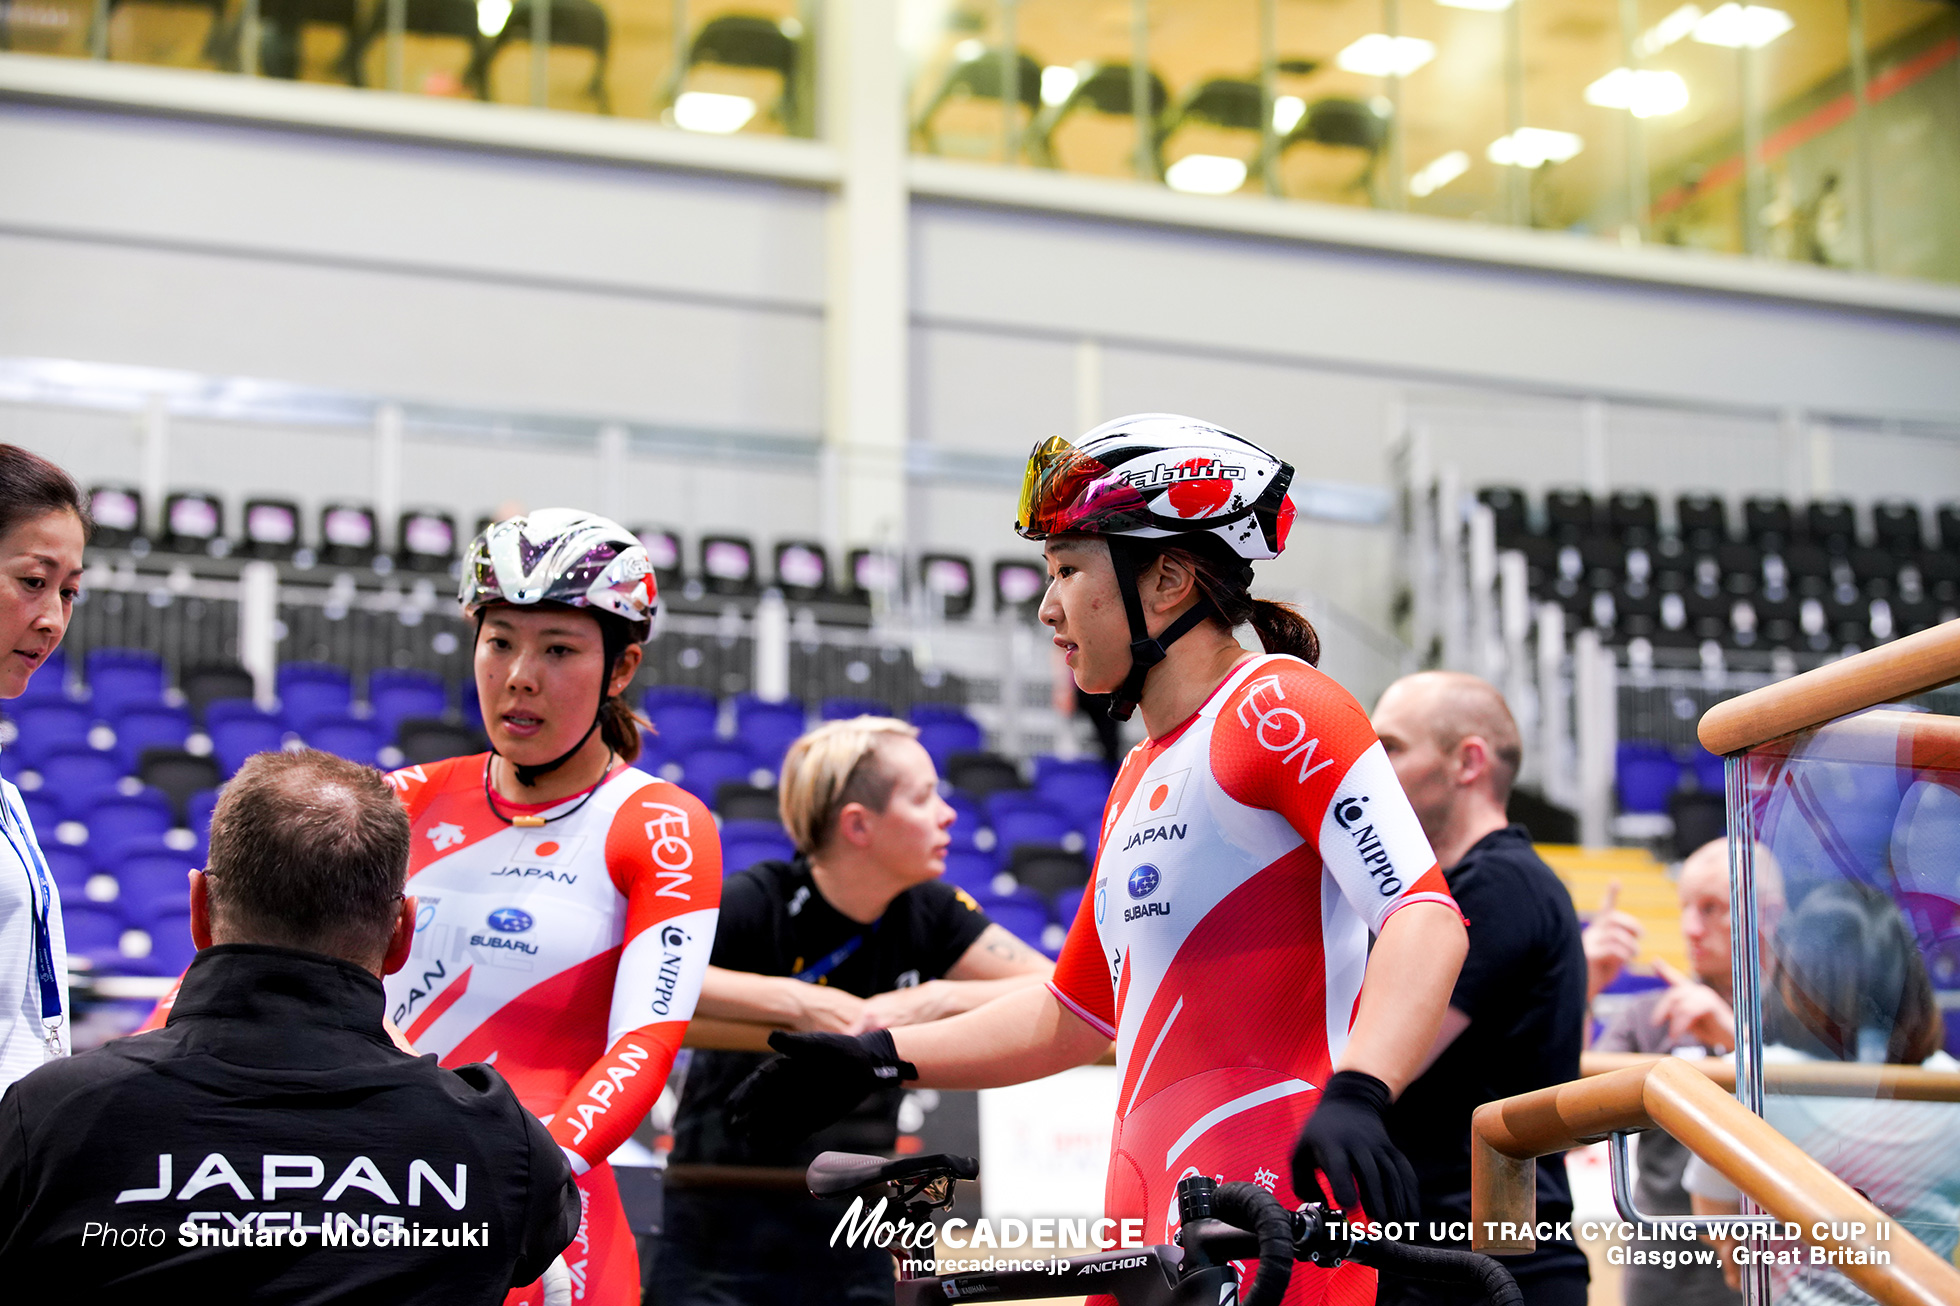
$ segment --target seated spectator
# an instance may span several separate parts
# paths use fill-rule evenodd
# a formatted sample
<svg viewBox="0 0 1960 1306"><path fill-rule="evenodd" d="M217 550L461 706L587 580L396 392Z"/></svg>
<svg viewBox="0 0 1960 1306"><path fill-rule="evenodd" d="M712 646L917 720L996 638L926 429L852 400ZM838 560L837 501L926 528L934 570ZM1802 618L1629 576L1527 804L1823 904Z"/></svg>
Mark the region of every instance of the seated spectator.
<svg viewBox="0 0 1960 1306"><path fill-rule="evenodd" d="M190 874L191 933L198 947L165 1026L35 1070L0 1097L0 1279L32 1299L130 1299L280 1302L499 1303L511 1287L537 1281L578 1230L578 1196L560 1147L487 1064L449 1070L396 1049L384 1027L382 976L402 966L415 933L417 900L402 896L411 845L407 816L380 773L321 752L258 754L227 784L212 821L208 870Z"/></svg>
<svg viewBox="0 0 1960 1306"><path fill-rule="evenodd" d="M1944 1018L1912 933L1898 907L1883 890L1842 881L1813 889L1775 935L1766 969L1773 1000L1764 1002L1765 1067L1810 1060L1905 1065L1950 1072L1960 1068L1943 1050ZM1960 1243L1960 1108L1949 1102L1876 1100L1876 1087L1866 1095L1802 1096L1766 1091L1764 1116L1780 1133L1856 1188L1907 1232L1950 1261ZM1844 1306L1873 1300L1832 1267L1771 1267L1771 1298L1781 1306ZM1738 1190L1698 1158L1689 1159L1683 1178L1697 1214L1726 1215L1739 1210ZM1726 1240L1719 1240L1730 1285L1739 1287L1740 1273Z"/></svg>
<svg viewBox="0 0 1960 1306"><path fill-rule="evenodd" d="M852 1033L929 1021L968 1010L1008 990L1045 981L1053 965L986 915L967 893L939 882L955 812L940 799L934 765L910 725L889 718L861 717L824 724L793 743L783 764L779 806L799 854L791 863L765 862L728 878L723 889L720 921L696 1016L760 1022L787 1029ZM891 1256L881 1250L829 1245L843 1203L813 1201L793 1182L777 1193L733 1183L720 1192L704 1186L668 1185L652 1297L667 1306L816 1303L891 1303L894 1297ZM697 1051L690 1062L675 1124L674 1166L802 1167L821 1150L892 1151L902 1090L873 1094L854 1115L801 1144L763 1151L731 1132L723 1112L728 1095L766 1058L761 1054Z"/></svg>
<svg viewBox="0 0 1960 1306"><path fill-rule="evenodd" d="M1487 682L1460 672L1425 672L1399 679L1384 692L1372 718L1375 728L1438 860L1451 895L1469 922L1468 949L1428 1063L1388 1113L1390 1135L1415 1168L1424 1228L1470 1220L1470 1123L1473 1110L1484 1102L1578 1079L1584 1005L1585 963L1577 918L1566 889L1535 851L1524 827L1509 823L1505 810L1522 755L1520 735L1503 696ZM1506 1260L1528 1306L1586 1306L1589 1263L1568 1236L1540 1241L1536 1252ZM1376 1299L1384 1306L1471 1306L1481 1295L1383 1271ZM1571 1204L1562 1155L1538 1160L1538 1218L1554 1222L1569 1220Z"/></svg>
<svg viewBox="0 0 1960 1306"><path fill-rule="evenodd" d="M1684 976L1661 960L1654 965L1669 987L1634 996L1610 1019L1594 1044L1594 1051L1707 1055L1731 1052L1735 1045L1732 985L1729 854L1726 840L1713 840L1684 860L1677 885L1681 909L1681 927L1693 976ZM1741 1299L1713 1266L1652 1264L1627 1265L1622 1285L1626 1306L1740 1306ZM1691 1154L1663 1130L1649 1130L1637 1136L1635 1197L1640 1210L1657 1215L1687 1215L1692 1208L1681 1178ZM1604 989L1638 953L1638 921L1628 928L1629 917L1606 908L1587 927L1585 940L1592 983ZM1759 920L1766 936L1783 914L1784 894L1781 872L1768 850L1758 845L1754 860ZM1628 1246L1656 1252L1679 1244L1665 1240L1636 1239Z"/></svg>

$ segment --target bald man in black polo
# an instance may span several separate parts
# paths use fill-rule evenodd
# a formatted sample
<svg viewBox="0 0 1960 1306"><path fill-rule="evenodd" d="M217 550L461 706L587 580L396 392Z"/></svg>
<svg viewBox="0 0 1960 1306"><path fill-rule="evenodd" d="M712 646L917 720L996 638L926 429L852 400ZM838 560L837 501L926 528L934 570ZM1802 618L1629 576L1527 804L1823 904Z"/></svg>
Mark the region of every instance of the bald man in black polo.
<svg viewBox="0 0 1960 1306"><path fill-rule="evenodd" d="M1461 673L1425 672L1398 680L1382 696L1372 720L1437 856L1450 890L1469 922L1469 949L1427 1069L1404 1092L1389 1114L1390 1136L1412 1163L1419 1180L1424 1230L1454 1223L1465 1234L1470 1217L1470 1115L1481 1103L1578 1078L1586 1007L1586 964L1578 920L1565 887L1534 851L1526 830L1508 821L1506 806L1521 758L1520 734L1500 693L1485 681ZM1530 1256L1504 1258L1529 1306L1586 1306L1589 1275L1586 1257L1572 1240L1542 1240ZM1380 1306L1475 1306L1475 1295L1382 1273L1378 1298ZM1571 1202L1562 1155L1538 1161L1538 1216L1544 1222L1570 1219ZM1438 1245L1467 1246L1466 1237L1421 1238Z"/></svg>

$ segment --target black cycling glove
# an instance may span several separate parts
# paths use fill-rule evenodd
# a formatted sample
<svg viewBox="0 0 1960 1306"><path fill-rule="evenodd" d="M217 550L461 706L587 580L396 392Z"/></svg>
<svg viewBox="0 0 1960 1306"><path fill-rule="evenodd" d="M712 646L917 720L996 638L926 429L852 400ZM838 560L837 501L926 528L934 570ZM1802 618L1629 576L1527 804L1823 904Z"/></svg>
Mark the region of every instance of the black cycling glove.
<svg viewBox="0 0 1960 1306"><path fill-rule="evenodd" d="M1295 1193L1302 1201L1314 1201L1320 1192L1315 1171L1325 1174L1335 1204L1352 1213L1358 1201L1370 1219L1378 1221L1414 1220L1419 1212L1418 1183L1411 1164L1389 1138L1384 1118L1392 1099L1384 1082L1361 1071L1341 1071L1330 1077L1316 1109L1303 1128L1292 1158L1292 1180Z"/></svg>
<svg viewBox="0 0 1960 1306"><path fill-rule="evenodd" d="M884 1029L853 1037L834 1033L771 1033L768 1043L781 1054L766 1061L739 1085L729 1099L728 1117L731 1130L763 1147L791 1145L844 1117L882 1084L918 1077L915 1066L898 1058L892 1034Z"/></svg>

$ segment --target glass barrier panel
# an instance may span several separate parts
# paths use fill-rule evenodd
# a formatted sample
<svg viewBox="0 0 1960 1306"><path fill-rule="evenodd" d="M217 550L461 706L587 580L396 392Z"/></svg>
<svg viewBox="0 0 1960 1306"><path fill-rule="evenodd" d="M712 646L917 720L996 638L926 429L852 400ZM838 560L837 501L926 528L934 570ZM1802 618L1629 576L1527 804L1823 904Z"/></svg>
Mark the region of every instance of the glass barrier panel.
<svg viewBox="0 0 1960 1306"><path fill-rule="evenodd" d="M88 0L13 0L10 4L0 5L0 50L75 58L93 57L92 32L95 6Z"/></svg>
<svg viewBox="0 0 1960 1306"><path fill-rule="evenodd" d="M1275 168L1267 192L1285 197L1360 207L1397 207L1402 186L1393 141L1395 93L1408 80L1399 69L1416 62L1410 51L1423 52L1407 39L1391 36L1390 12L1429 0L1346 0L1330 5L1287 3L1274 4L1272 125Z"/></svg>
<svg viewBox="0 0 1960 1306"><path fill-rule="evenodd" d="M1159 151L1163 180L1171 189L1194 195L1265 194L1263 165L1265 94L1261 84L1261 14L1259 0L1161 0L1149 6L1148 47L1152 66L1166 82L1168 102L1161 125Z"/></svg>
<svg viewBox="0 0 1960 1306"><path fill-rule="evenodd" d="M93 12L95 23L107 18L102 39L106 42L106 57L119 61L185 68L217 69L226 65L236 46L236 20L228 20L226 0L114 0Z"/></svg>
<svg viewBox="0 0 1960 1306"><path fill-rule="evenodd" d="M1750 822L1753 828L1766 1119L1883 1210L1907 1233L1951 1259L1960 1240L1960 1104L1960 1023L1950 1016L1960 1005L1960 716L1882 706L1753 750L1745 757ZM1868 1301L1831 1266L1772 1266L1770 1299L1781 1304ZM1922 1101L1880 1095L1876 1080L1884 1065L1930 1070ZM1791 1077L1849 1076L1822 1095L1800 1092ZM1718 1184L1691 1173L1688 1188L1719 1199ZM1860 1088L1860 1069L1871 1071L1871 1088Z"/></svg>
<svg viewBox="0 0 1960 1306"><path fill-rule="evenodd" d="M1703 25L1718 6L1707 0L1700 4L1668 0L1635 0L1633 54L1641 69L1673 77L1649 80L1649 87L1667 87L1686 96L1686 103L1672 112L1655 114L1643 120L1641 137L1648 179L1647 237L1659 243L1735 253L1744 251L1742 59L1731 34L1720 25Z"/></svg>
<svg viewBox="0 0 1960 1306"><path fill-rule="evenodd" d="M1960 282L1960 225L1952 216L1960 210L1960 133L1953 125L1960 98L1960 7L1932 0L1863 0L1863 31L1868 67L1866 82L1869 200L1872 269L1883 273Z"/></svg>
<svg viewBox="0 0 1960 1306"><path fill-rule="evenodd" d="M1043 64L1025 45L1018 18L1021 5L1005 0L949 6L914 0L905 7L903 37L913 70L910 121L914 151L975 162L1019 163L1041 107Z"/></svg>
<svg viewBox="0 0 1960 1306"><path fill-rule="evenodd" d="M1781 0L1784 10L1758 6L1742 11L1756 20L1739 29L1753 55L1763 115L1759 219L1761 251L1779 260L1845 268L1859 266L1863 227L1857 216L1858 144L1859 122L1852 93L1851 38L1848 6L1841 0Z"/></svg>
<svg viewBox="0 0 1960 1306"><path fill-rule="evenodd" d="M672 0L668 30L684 32L684 40L672 46L671 65L657 98L661 121L686 130L719 134L743 133L800 136L814 135L815 6L808 0Z"/></svg>
<svg viewBox="0 0 1960 1306"><path fill-rule="evenodd" d="M1671 107L1677 83L1662 71L1629 69L1620 0L1565 0L1557 5L1526 5L1521 17L1523 44L1523 121L1501 150L1527 178L1525 202L1529 226L1618 238L1632 218L1628 205L1629 135L1637 115Z"/></svg>
<svg viewBox="0 0 1960 1306"><path fill-rule="evenodd" d="M1021 0L1016 14L1018 41L1039 66L1039 109L1024 135L1022 157L1027 164L1068 172L1112 177L1156 179L1154 126L1166 107L1167 94L1162 79L1147 66L1134 67L1139 41L1136 4L1126 2L1085 4L1077 0ZM1135 106L1146 105L1140 122Z"/></svg>
<svg viewBox="0 0 1960 1306"><path fill-rule="evenodd" d="M1394 146L1402 164L1401 193L1410 212L1499 224L1511 221L1510 194L1515 166L1492 161L1507 154L1497 143L1509 135L1514 14L1506 0L1445 4L1438 0L1398 0L1398 35L1422 45L1405 47L1418 53L1433 52L1431 58L1400 79L1399 119Z"/></svg>

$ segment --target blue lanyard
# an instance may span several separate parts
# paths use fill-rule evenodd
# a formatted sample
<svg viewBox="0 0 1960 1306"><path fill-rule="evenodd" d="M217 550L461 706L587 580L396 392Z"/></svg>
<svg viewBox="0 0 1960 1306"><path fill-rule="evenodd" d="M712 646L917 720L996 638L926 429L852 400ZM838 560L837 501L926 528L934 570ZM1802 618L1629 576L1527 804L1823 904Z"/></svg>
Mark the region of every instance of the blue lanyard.
<svg viewBox="0 0 1960 1306"><path fill-rule="evenodd" d="M866 941L877 933L882 924L882 917L867 929L856 935L826 956L809 966L791 971L791 977L806 983L816 983L851 957Z"/></svg>
<svg viewBox="0 0 1960 1306"><path fill-rule="evenodd" d="M16 809L11 797L0 789L0 808L4 808L4 820L0 820L0 831L22 862L30 877L30 897L35 899L32 912L35 966L40 992L45 1041L50 1053L58 1055L60 1048L59 1030L63 1021L62 993L53 954L50 915L54 894L51 874L35 840L28 832L25 820Z"/></svg>

